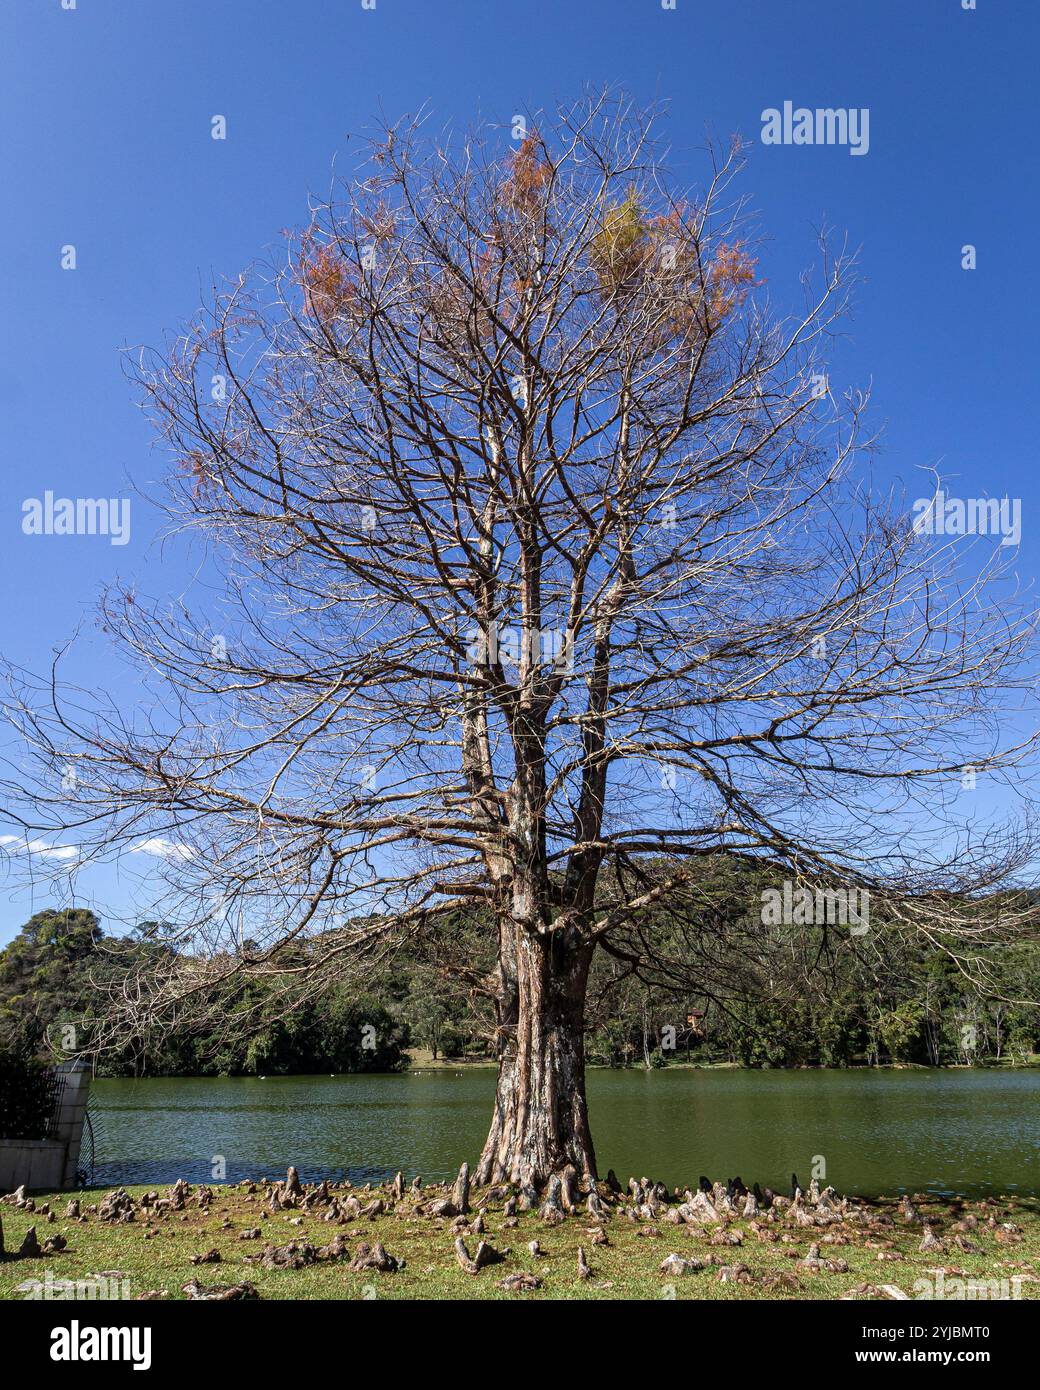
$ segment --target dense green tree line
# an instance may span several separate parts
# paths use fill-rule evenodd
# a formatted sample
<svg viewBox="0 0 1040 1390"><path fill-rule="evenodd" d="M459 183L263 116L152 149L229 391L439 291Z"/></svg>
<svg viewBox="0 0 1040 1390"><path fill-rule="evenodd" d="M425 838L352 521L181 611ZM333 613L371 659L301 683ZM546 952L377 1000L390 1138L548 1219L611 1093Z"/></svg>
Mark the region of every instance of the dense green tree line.
<svg viewBox="0 0 1040 1390"><path fill-rule="evenodd" d="M589 990L587 1051L591 1062L611 1066L660 1066L677 1060L777 1067L905 1063L933 1065L1024 1062L1039 1049L1040 946L990 947L984 963L992 987L980 993L951 958L910 943L878 921L860 938L839 926L764 928L757 911L764 871L722 859L709 866L698 897L598 956ZM84 909L39 911L0 954L0 1051L41 1058L96 1051L99 1074L268 1074L394 1070L408 1064L407 1048L421 1049L437 1057L493 1055L491 999L486 977L494 962L481 960L479 921L451 921L434 936L408 941L386 967L360 981L332 980L302 997L286 994L277 973L239 986L202 1015L221 1018L220 1028L170 1024L124 1038L104 1032L106 1001L128 981L142 979L170 953L147 923L127 936L106 935L94 914Z"/></svg>
<svg viewBox="0 0 1040 1390"><path fill-rule="evenodd" d="M49 1058L93 1050L101 1036L106 1044L96 1057L99 1075L161 1075L272 1074L398 1070L405 1064L406 1027L375 997L339 988L290 1010L260 1010L262 989L254 984L226 999L225 1025L219 1034L174 1026L115 1040L101 1028L110 991L164 949L142 935L106 937L93 912L83 909L37 912L0 956L0 1052Z"/></svg>

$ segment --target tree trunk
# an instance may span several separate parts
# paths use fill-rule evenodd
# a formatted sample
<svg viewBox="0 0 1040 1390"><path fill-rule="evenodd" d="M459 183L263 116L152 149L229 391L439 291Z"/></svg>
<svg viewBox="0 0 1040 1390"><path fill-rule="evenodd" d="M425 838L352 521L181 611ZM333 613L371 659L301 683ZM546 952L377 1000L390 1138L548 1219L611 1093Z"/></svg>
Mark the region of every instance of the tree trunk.
<svg viewBox="0 0 1040 1390"><path fill-rule="evenodd" d="M572 1164L584 1181L596 1179L596 1166L585 1097L584 1006L592 949L587 943L571 941L569 930L542 934L515 930L512 987L500 1004L499 1079L492 1125L476 1171L476 1182L524 1182L539 1187L553 1174Z"/></svg>

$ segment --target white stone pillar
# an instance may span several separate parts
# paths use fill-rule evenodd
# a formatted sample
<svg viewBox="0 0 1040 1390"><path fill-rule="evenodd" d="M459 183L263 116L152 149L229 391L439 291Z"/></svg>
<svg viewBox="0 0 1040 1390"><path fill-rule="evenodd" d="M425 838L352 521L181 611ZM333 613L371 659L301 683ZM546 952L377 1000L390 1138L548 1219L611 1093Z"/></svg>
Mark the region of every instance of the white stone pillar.
<svg viewBox="0 0 1040 1390"><path fill-rule="evenodd" d="M67 1189L75 1186L79 1162L82 1136L89 1093L91 1074L89 1064L80 1060L72 1060L58 1065L56 1071L64 1086L57 1108L53 1130L54 1138L63 1144L65 1151L62 1181L62 1187Z"/></svg>

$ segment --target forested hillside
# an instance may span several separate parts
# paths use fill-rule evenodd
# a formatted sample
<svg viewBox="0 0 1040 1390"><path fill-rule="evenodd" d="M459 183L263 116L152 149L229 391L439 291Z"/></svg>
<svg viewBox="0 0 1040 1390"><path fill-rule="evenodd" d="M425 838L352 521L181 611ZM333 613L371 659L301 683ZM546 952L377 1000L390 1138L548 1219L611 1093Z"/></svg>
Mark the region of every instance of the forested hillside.
<svg viewBox="0 0 1040 1390"><path fill-rule="evenodd" d="M637 940L620 939L596 958L589 997L587 1051L593 1064L655 1066L676 1062L728 1062L751 1066L1025 1063L1038 1047L1040 1016L1030 1001L1040 998L1040 947L998 947L979 954L990 987L980 993L949 956L916 949L881 920L860 937L841 927L763 927L757 911L762 872L739 861L721 860L709 866L699 901L655 921ZM92 911L41 910L0 955L0 1049L45 1058L72 1052L96 1053L99 1075L263 1074L394 1070L407 1065L409 1047L439 1057L493 1058L493 1016L490 979L472 964L484 939L477 920L455 919L430 936L412 939L362 977L329 977L319 996L297 1000L290 986L307 948L277 962L269 976L227 989L215 1028L212 1007L198 1010L206 1025L172 1017L161 1027L113 1033L107 1022L113 998L135 991L171 956L158 923L143 923L129 935L107 934Z"/></svg>

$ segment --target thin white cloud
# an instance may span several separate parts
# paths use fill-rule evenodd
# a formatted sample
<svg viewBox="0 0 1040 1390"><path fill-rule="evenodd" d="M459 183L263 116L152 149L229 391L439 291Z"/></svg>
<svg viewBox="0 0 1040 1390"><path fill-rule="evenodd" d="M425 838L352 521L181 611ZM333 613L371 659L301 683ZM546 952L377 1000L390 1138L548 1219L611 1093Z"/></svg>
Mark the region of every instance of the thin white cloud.
<svg viewBox="0 0 1040 1390"><path fill-rule="evenodd" d="M161 837L153 837L131 848L130 853L144 853L161 858L175 858L190 859L194 857L194 850L184 844L179 844Z"/></svg>
<svg viewBox="0 0 1040 1390"><path fill-rule="evenodd" d="M75 846L52 845L40 840L10 835L0 836L0 847L8 849L13 853L26 854L65 861L70 861L79 858L79 849Z"/></svg>

